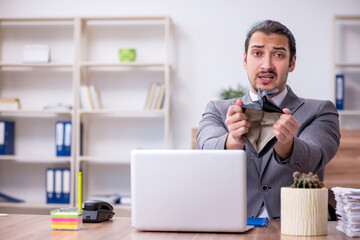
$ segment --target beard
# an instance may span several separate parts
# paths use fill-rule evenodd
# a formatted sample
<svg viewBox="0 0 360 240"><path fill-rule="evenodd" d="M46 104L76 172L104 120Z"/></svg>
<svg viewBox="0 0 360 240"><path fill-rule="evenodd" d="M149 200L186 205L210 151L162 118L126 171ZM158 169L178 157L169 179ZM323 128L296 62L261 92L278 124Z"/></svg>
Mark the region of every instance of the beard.
<svg viewBox="0 0 360 240"><path fill-rule="evenodd" d="M270 71L263 71L257 72L255 76L254 81L250 81L250 83L251 87L256 91L254 92L258 92L259 88L260 89L260 93L261 92L266 89L262 89L256 86L256 79L258 79L260 74L272 74L274 76L274 80L278 76L276 72L272 70L268 70ZM268 85L266 84L262 83L265 85Z"/></svg>

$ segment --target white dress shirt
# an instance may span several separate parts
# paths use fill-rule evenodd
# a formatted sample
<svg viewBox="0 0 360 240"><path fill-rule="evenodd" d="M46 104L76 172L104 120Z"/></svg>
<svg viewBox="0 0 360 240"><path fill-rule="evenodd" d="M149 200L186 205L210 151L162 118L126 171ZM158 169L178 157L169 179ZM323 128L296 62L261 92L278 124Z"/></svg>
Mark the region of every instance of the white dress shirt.
<svg viewBox="0 0 360 240"><path fill-rule="evenodd" d="M271 98L274 103L278 106L280 106L280 105L284 99L288 91L286 87L285 87L284 91L283 91L279 94L276 96ZM266 208L265 205L261 208L260 212L257 217L260 217L265 218L265 217L269 218L269 216ZM251 91L249 91L250 97L252 101L257 101L259 96Z"/></svg>

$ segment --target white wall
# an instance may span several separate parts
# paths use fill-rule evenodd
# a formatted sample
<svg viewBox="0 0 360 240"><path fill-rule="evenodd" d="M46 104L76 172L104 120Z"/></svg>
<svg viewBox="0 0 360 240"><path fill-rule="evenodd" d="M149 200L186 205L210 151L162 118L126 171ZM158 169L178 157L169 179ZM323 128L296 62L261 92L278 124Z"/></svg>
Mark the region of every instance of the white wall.
<svg viewBox="0 0 360 240"><path fill-rule="evenodd" d="M218 98L219 91L223 88L240 84L247 85L247 78L242 66L242 60L245 36L248 30L259 21L267 19L277 20L285 24L293 33L297 41L297 64L294 72L289 75L289 83L295 92L300 96L308 98L325 99L332 99L333 95L332 68L332 19L335 14L346 14L351 15L360 14L360 1L356 0L339 1L335 0L304 0L300 1L276 0L241 1L237 0L180 0L176 1L166 0L104 0L99 1L91 0L0 0L0 18L24 17L105 16L158 15L168 15L173 19L175 40L173 115L174 137L174 148L191 148L191 128L197 126L205 107L207 101Z"/></svg>

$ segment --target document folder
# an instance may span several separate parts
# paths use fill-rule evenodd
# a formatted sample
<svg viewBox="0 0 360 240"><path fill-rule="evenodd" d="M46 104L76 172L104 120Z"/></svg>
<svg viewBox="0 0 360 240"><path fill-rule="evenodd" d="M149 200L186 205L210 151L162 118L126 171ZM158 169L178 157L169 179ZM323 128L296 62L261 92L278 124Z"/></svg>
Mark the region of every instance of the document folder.
<svg viewBox="0 0 360 240"><path fill-rule="evenodd" d="M0 155L10 155L14 154L14 132L15 124L14 122L4 121L0 121Z"/></svg>

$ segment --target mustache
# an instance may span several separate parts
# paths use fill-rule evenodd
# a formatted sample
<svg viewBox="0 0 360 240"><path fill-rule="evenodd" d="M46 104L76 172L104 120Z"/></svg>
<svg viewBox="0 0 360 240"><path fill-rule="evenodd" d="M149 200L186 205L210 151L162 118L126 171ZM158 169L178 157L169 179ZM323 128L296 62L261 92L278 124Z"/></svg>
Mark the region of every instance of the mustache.
<svg viewBox="0 0 360 240"><path fill-rule="evenodd" d="M257 73L256 74L256 78L259 77L260 74L272 74L276 77L277 77L277 73L275 71L271 70L267 71L261 71Z"/></svg>

